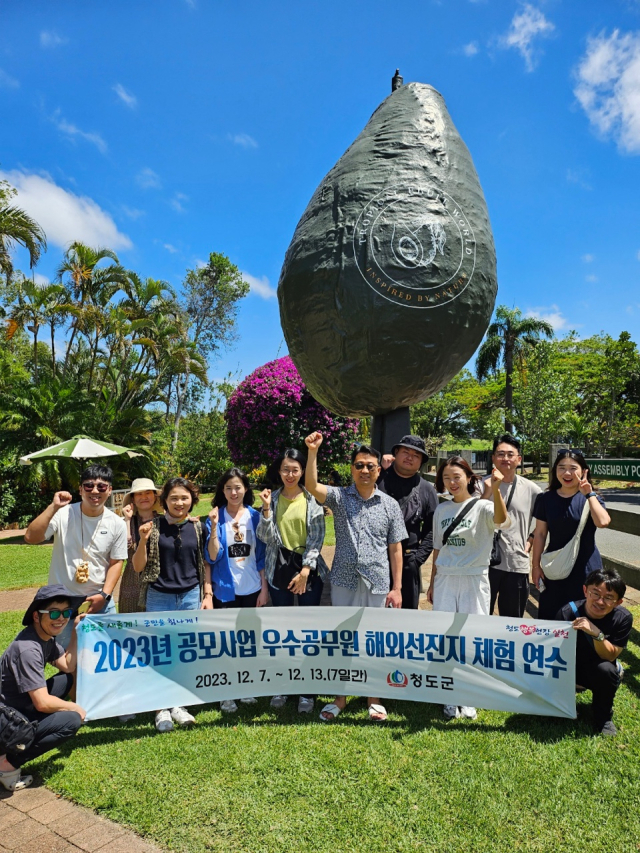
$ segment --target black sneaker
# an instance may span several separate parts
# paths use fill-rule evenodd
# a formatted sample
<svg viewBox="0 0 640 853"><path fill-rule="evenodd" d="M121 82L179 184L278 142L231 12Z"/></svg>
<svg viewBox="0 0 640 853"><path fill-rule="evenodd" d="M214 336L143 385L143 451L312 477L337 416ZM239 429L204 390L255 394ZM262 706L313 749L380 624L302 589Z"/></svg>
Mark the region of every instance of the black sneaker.
<svg viewBox="0 0 640 853"><path fill-rule="evenodd" d="M617 730L615 724L611 721L606 721L599 730L599 732L602 736L613 737L617 735Z"/></svg>

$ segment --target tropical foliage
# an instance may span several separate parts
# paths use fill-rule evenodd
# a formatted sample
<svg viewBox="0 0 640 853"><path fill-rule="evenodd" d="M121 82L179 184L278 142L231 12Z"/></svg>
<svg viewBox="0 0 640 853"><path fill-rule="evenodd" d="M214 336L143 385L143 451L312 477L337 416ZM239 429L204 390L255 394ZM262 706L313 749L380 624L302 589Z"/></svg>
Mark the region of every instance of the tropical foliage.
<svg viewBox="0 0 640 853"><path fill-rule="evenodd" d="M245 378L231 395L226 409L228 449L233 461L249 470L274 460L285 448L292 447L304 450L304 437L313 431L318 429L324 437L318 466L326 473L336 462L343 462L350 454L359 425L358 421L333 415L310 395L291 358L287 356L267 363Z"/></svg>

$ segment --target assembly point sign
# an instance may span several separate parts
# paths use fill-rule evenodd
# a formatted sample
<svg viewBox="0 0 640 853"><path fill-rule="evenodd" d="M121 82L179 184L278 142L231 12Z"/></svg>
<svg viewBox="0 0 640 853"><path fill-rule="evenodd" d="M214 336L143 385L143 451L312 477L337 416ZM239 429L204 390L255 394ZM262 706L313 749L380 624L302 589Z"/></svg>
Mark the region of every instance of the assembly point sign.
<svg viewBox="0 0 640 853"><path fill-rule="evenodd" d="M640 482L640 459L628 458L630 459L586 459L586 463L590 470L592 478L618 480L632 482Z"/></svg>
<svg viewBox="0 0 640 853"><path fill-rule="evenodd" d="M154 710L162 707L189 706L229 699L280 694L356 695L469 706L530 714L575 718L575 632L568 622L522 620L455 613L368 608L288 608L261 608L87 616L78 626L78 703L87 710L87 720Z"/></svg>

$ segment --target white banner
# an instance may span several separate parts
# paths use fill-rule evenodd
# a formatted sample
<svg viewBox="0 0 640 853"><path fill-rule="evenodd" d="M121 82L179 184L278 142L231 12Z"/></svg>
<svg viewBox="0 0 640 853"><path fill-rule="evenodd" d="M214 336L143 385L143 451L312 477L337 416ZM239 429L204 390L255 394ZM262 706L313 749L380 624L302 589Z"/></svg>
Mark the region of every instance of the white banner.
<svg viewBox="0 0 640 853"><path fill-rule="evenodd" d="M227 699L282 694L360 695L483 708L550 716L575 718L575 632L568 622L537 621L440 612L368 608L269 608L261 608L87 616L78 627L78 703L86 710L88 720L177 706L190 706Z"/></svg>

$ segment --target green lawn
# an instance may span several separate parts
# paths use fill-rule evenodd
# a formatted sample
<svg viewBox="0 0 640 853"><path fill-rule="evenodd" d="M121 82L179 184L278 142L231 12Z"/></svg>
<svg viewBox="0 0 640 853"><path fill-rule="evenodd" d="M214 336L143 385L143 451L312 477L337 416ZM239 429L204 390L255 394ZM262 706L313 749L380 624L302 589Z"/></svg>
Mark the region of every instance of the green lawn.
<svg viewBox="0 0 640 853"><path fill-rule="evenodd" d="M0 590L11 590L44 585L47 581L49 565L51 557L51 546L37 545L1 544L0 549Z"/></svg>
<svg viewBox="0 0 640 853"><path fill-rule="evenodd" d="M31 763L50 788L140 832L171 850L198 853L221 851L240 853L277 853L292 851L362 853L427 850L431 853L505 853L509 851L579 853L592 849L609 853L637 853L640 836L640 723L639 716L640 634L634 630L633 643L622 656L628 671L616 703L616 721L621 733L611 740L591 736L588 724L588 694L579 697L578 721L481 711L477 722L461 720L445 723L439 706L389 701L390 719L382 726L368 723L363 700L353 700L334 725L298 717L293 700L279 713L270 709L266 698L228 718L212 705L196 709L197 727L159 736L148 713L127 724L103 722L88 724L69 746ZM0 638L6 643L18 628L21 614L0 614Z"/></svg>

